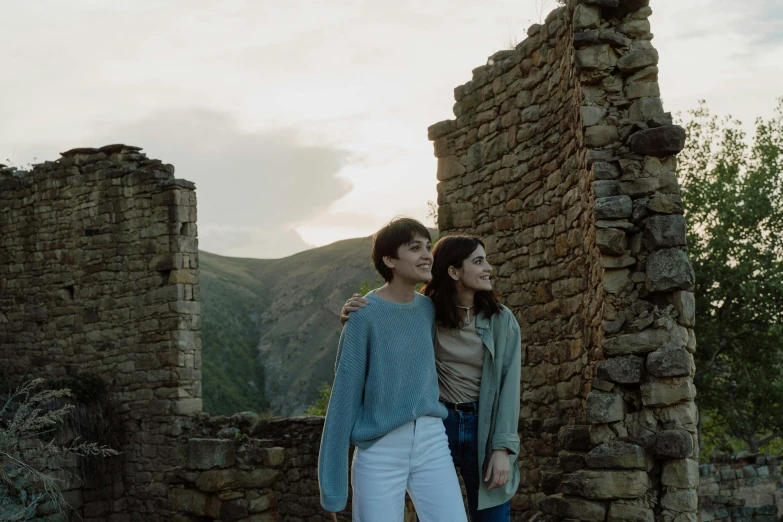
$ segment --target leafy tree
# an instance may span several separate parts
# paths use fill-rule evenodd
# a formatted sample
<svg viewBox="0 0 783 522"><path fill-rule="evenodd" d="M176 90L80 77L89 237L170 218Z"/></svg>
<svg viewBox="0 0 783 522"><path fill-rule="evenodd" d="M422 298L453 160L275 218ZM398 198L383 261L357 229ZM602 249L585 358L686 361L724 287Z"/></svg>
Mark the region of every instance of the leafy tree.
<svg viewBox="0 0 783 522"><path fill-rule="evenodd" d="M720 120L710 113L704 101L690 115L686 148L678 155L679 171L682 178L682 196L689 226L688 239L690 255L697 277L695 289L697 311L695 331L699 345L696 353L698 401L703 416L702 437L709 446L731 451L731 438L742 440L749 451L754 452L783 435L783 101L781 97L770 120L756 119L753 141L748 141L740 122L729 117Z"/></svg>

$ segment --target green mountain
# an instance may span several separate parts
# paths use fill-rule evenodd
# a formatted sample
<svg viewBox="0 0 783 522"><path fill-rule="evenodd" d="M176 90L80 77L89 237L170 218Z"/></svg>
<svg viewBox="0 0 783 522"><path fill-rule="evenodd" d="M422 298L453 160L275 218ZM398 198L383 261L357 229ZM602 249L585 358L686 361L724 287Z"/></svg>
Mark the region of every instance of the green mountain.
<svg viewBox="0 0 783 522"><path fill-rule="evenodd" d="M202 305L202 362L204 410L214 414L229 414L246 410L259 411L269 409L276 415L290 416L302 413L317 397L321 382L332 383L335 354L341 328L338 315L345 300L366 282L372 287L380 286L378 276L370 262L371 237L346 240L281 259L265 260L224 257L200 251L200 297Z"/></svg>

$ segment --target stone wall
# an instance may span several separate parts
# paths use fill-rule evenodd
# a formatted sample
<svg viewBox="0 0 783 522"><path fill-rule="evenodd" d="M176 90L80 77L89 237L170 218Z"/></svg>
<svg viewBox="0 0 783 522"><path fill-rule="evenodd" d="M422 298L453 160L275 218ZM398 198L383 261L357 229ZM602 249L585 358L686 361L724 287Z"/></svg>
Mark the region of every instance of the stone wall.
<svg viewBox="0 0 783 522"><path fill-rule="evenodd" d="M107 385L110 397L119 418L122 461L114 479L82 489L83 505L79 510L86 521L165 520L166 511L161 509L166 491L155 487L152 479L177 463L176 441L186 416L201 409L196 201L193 183L173 178L174 167L146 157L136 146L112 145L98 149L84 148L64 152L60 159L39 164L28 174L0 167L0 369L15 382L27 377L63 378L85 373L99 376Z"/></svg>
<svg viewBox="0 0 783 522"><path fill-rule="evenodd" d="M528 31L529 37L513 50L501 51L473 72L472 80L455 89L455 119L437 123L428 130L438 158L439 227L442 233L467 232L483 236L497 271L496 289L515 314L523 330L523 375L520 417L522 486L512 502L514 520L696 521L698 468L693 378L693 272L688 262L675 156L684 144L684 130L672 124L659 99L657 53L651 44L648 0L571 0ZM0 367L13 377L94 374L105 380L121 421L122 460L117 479L84 489L81 512L86 520L327 520L319 506L315 464L322 421L301 418L259 422L249 419L211 419L201 414L199 317L195 195L192 183L173 179L173 167L146 158L137 148L117 144L99 149L74 149L24 175L0 168Z"/></svg>
<svg viewBox="0 0 783 522"><path fill-rule="evenodd" d="M317 476L317 462L324 417L304 417L261 420L249 413L240 413L229 418L201 416L192 429L186 432L181 441L186 455L186 465L168 472L163 480L169 487L168 496L169 508L179 513L172 522L196 522L207 516L223 521L262 522L282 520L289 522L330 521L328 514L321 509ZM350 520L350 495L347 508L337 517L341 520ZM415 516L409 508L405 522L414 522Z"/></svg>
<svg viewBox="0 0 783 522"><path fill-rule="evenodd" d="M684 129L673 125L659 98L657 54L651 43L648 0L573 0L528 30L529 37L513 50L499 51L474 72L471 80L455 89L454 119L437 123L428 129L438 161L439 226L441 233L477 233L486 239L490 260L497 268L495 288L514 312L523 331L523 374L520 425L522 486L512 503L513 519L650 520L696 520L698 474L693 374L693 274L685 249L685 230L674 155L684 147Z"/></svg>
<svg viewBox="0 0 783 522"><path fill-rule="evenodd" d="M713 459L709 464L703 464L699 467L700 481L698 489L699 499L699 519L703 522L717 521L724 522L778 522L783 516L783 477L781 477L781 463L779 458L765 455L750 455L742 457L725 457Z"/></svg>

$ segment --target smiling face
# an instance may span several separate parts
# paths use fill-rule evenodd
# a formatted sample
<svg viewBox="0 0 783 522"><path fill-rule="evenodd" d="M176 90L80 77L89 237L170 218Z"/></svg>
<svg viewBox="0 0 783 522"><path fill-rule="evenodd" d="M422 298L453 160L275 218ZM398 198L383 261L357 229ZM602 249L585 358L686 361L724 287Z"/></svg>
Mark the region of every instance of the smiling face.
<svg viewBox="0 0 783 522"><path fill-rule="evenodd" d="M453 267L449 267L448 271L451 278L455 280L458 292L463 291L475 292L492 290L492 285L490 279L492 267L487 260L485 251L483 246L479 245L463 262L461 267L457 268Z"/></svg>
<svg viewBox="0 0 783 522"><path fill-rule="evenodd" d="M392 270L394 275L394 280L400 279L415 284L426 282L432 278L432 264L433 258L430 252L431 246L431 241L427 238L417 234L407 243L401 245L397 250L397 254L396 258L386 256L383 258L384 264Z"/></svg>

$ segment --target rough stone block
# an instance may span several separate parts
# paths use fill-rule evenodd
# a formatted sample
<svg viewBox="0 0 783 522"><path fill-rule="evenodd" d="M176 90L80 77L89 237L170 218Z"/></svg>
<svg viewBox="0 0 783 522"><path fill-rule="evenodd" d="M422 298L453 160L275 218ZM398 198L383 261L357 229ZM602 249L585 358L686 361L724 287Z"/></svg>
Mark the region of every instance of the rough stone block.
<svg viewBox="0 0 783 522"><path fill-rule="evenodd" d="M671 335L667 330L661 329L648 329L642 331L606 338L602 342L602 347L605 356L610 357L620 355L643 354L649 353L654 351L670 340Z"/></svg>
<svg viewBox="0 0 783 522"><path fill-rule="evenodd" d="M637 445L632 443L617 440L605 443L593 449L586 455L585 460L589 468L610 468L633 469L647 469L649 464L649 460L645 453L644 449Z"/></svg>
<svg viewBox="0 0 783 522"><path fill-rule="evenodd" d="M572 21L574 28L578 30L599 28L601 17L599 7L581 4L576 6L573 16L573 21Z"/></svg>
<svg viewBox="0 0 783 522"><path fill-rule="evenodd" d="M653 375L660 377L677 377L690 375L691 368L693 363L691 354L682 348L665 348L649 354L647 358L647 370Z"/></svg>
<svg viewBox="0 0 783 522"><path fill-rule="evenodd" d="M248 515L248 500L244 498L235 498L223 502L220 507L220 520L227 521L234 521L242 519Z"/></svg>
<svg viewBox="0 0 783 522"><path fill-rule="evenodd" d="M558 434L558 440L561 448L567 450L588 450L591 448L590 433L590 426L586 425L569 425L560 427Z"/></svg>
<svg viewBox="0 0 783 522"><path fill-rule="evenodd" d="M656 215L649 217L645 224L643 239L646 248L650 250L686 245L686 226L684 216L677 214L671 214L669 215Z"/></svg>
<svg viewBox="0 0 783 522"><path fill-rule="evenodd" d="M187 465L188 469L206 470L214 468L227 468L233 466L236 460L235 442L216 439L189 439L187 445Z"/></svg>
<svg viewBox="0 0 783 522"><path fill-rule="evenodd" d="M201 491L212 492L243 488L263 488L271 486L278 478L280 474L280 470L262 469L258 469L250 471L246 471L233 468L231 469L206 471L200 474L196 479L196 485Z"/></svg>
<svg viewBox="0 0 783 522"><path fill-rule="evenodd" d="M187 488L171 488L168 493L168 507L173 511L178 512L182 512L205 517L219 518L220 514L220 500L215 496L206 494L200 491Z"/></svg>
<svg viewBox="0 0 783 522"><path fill-rule="evenodd" d="M642 378L642 370L644 363L644 359L632 355L626 356L614 357L597 363L597 376L601 379L621 384L637 384L641 382Z"/></svg>
<svg viewBox="0 0 783 522"><path fill-rule="evenodd" d="M168 284L198 284L199 280L197 270L184 270L172 270L169 276Z"/></svg>
<svg viewBox="0 0 783 522"><path fill-rule="evenodd" d="M647 508L613 502L610 507L607 518L607 522L654 522L655 518L652 510Z"/></svg>
<svg viewBox="0 0 783 522"><path fill-rule="evenodd" d="M661 481L663 485L678 488L688 489L698 487L699 483L699 466L697 461L689 459L668 460L664 465Z"/></svg>
<svg viewBox="0 0 783 522"><path fill-rule="evenodd" d="M630 269L621 269L613 270L607 269L603 271L602 280L602 284L605 291L611 294L619 294L628 287L630 280Z"/></svg>
<svg viewBox="0 0 783 522"><path fill-rule="evenodd" d="M659 97L643 97L634 100L631 104L629 110L629 119L634 122L646 122L646 121L664 114L663 106ZM646 84L638 84L642 86Z"/></svg>
<svg viewBox="0 0 783 522"><path fill-rule="evenodd" d="M632 214L633 206L631 198L627 196L613 196L615 197L597 198L595 201L594 213L596 218L600 220L629 218Z"/></svg>
<svg viewBox="0 0 783 522"><path fill-rule="evenodd" d="M590 424L601 424L623 420L625 413L623 400L621 395L594 391L588 394L586 401L585 409L587 420Z"/></svg>
<svg viewBox="0 0 783 522"><path fill-rule="evenodd" d="M674 172L667 171L663 171L658 174L659 175L630 180L622 180L620 189L623 194L634 198L645 196L652 196L658 193L665 193L668 195L676 195L679 191L678 181Z"/></svg>
<svg viewBox="0 0 783 522"><path fill-rule="evenodd" d="M650 254L647 260L646 275L646 288L652 292L666 292L680 290L690 290L695 282L695 274L686 253L678 248L669 248L655 251Z"/></svg>
<svg viewBox="0 0 783 522"><path fill-rule="evenodd" d="M698 421L698 417L699 417L697 405L693 402L685 402L670 407L662 408L659 413L659 418L664 423L679 426L694 426Z"/></svg>
<svg viewBox="0 0 783 522"><path fill-rule="evenodd" d="M596 243L601 253L609 255L620 255L624 254L627 247L627 241L625 231L608 228L604 229L602 228L596 230Z"/></svg>
<svg viewBox="0 0 783 522"><path fill-rule="evenodd" d="M593 172L596 180L613 180L619 178L621 174L620 169L617 165L611 163L603 162L598 162L593 163Z"/></svg>
<svg viewBox="0 0 783 522"><path fill-rule="evenodd" d="M661 508L679 512L696 512L698 505L698 499L696 489L676 489L668 488L661 500Z"/></svg>
<svg viewBox="0 0 783 522"><path fill-rule="evenodd" d="M173 409L173 413L179 415L190 415L195 413L199 413L203 410L202 399L200 398L192 398L188 399L180 399L172 402Z"/></svg>
<svg viewBox="0 0 783 522"><path fill-rule="evenodd" d="M617 257L601 256L600 263L600 267L606 269L615 269L629 267L636 263L636 258L626 255Z"/></svg>
<svg viewBox="0 0 783 522"><path fill-rule="evenodd" d="M465 167L461 164L456 156L452 155L438 158L437 169L437 180L444 181L463 175L465 172Z"/></svg>
<svg viewBox="0 0 783 522"><path fill-rule="evenodd" d="M579 495L588 499L599 500L605 500L621 498L636 498L645 496L650 486L649 478L646 472L641 470L627 471L593 470L581 470L565 475L561 483L562 492L568 495Z"/></svg>
<svg viewBox="0 0 783 522"><path fill-rule="evenodd" d="M451 133L455 130L455 124L454 120L446 120L439 122L432 125L428 128L428 139L431 141Z"/></svg>
<svg viewBox="0 0 783 522"><path fill-rule="evenodd" d="M636 83L627 86L625 90L626 97L630 100L647 97L660 97L660 91L659 84L654 81L650 82ZM640 122L645 120L636 120Z"/></svg>
<svg viewBox="0 0 783 522"><path fill-rule="evenodd" d="M679 214L683 212L682 200L679 195L669 194L655 194L648 202L647 207L650 211L663 214Z"/></svg>
<svg viewBox="0 0 783 522"><path fill-rule="evenodd" d="M557 494L548 497L540 501L539 508L545 512L560 518L570 518L590 522L604 522L607 510L607 503L603 502L588 501L577 497L566 497L561 494Z"/></svg>
<svg viewBox="0 0 783 522"><path fill-rule="evenodd" d="M629 20L620 24L616 28L617 31L632 38L638 38L650 34L650 22L646 19L635 19L633 20Z"/></svg>
<svg viewBox="0 0 783 522"><path fill-rule="evenodd" d="M608 197L621 195L620 192L620 182L616 180L597 180L592 183L593 193L596 198Z"/></svg>
<svg viewBox="0 0 783 522"><path fill-rule="evenodd" d="M602 121L607 112L605 108L597 106L582 106L580 110L582 121L582 125L585 127L596 125Z"/></svg>
<svg viewBox="0 0 783 522"><path fill-rule="evenodd" d="M609 145L619 140L619 134L617 128L611 125L595 125L586 129L584 133L585 138L585 142L588 147L600 147Z"/></svg>
<svg viewBox="0 0 783 522"><path fill-rule="evenodd" d="M695 296L693 292L681 291L679 292L674 292L672 296L673 305L678 314L678 323L684 326L691 327L695 325Z"/></svg>
<svg viewBox="0 0 783 522"><path fill-rule="evenodd" d="M674 459L682 459L692 456L693 452L693 440L690 433L684 430L673 429L671 430L664 430L659 432L656 437L655 448L655 454L659 457L666 457Z"/></svg>
<svg viewBox="0 0 783 522"><path fill-rule="evenodd" d="M609 45L605 44L600 44L575 51L575 61L577 70L587 71L602 70L611 70L618 62L616 55Z"/></svg>
<svg viewBox="0 0 783 522"><path fill-rule="evenodd" d="M251 513L261 513L276 507L277 503L274 493L268 493L270 494L263 495L256 498L249 498L248 507L248 511Z"/></svg>
<svg viewBox="0 0 783 522"><path fill-rule="evenodd" d="M659 57L658 52L654 49L646 49L644 50L634 51L623 56L616 63L617 67L623 72L628 73L636 71L650 66L657 65Z"/></svg>
<svg viewBox="0 0 783 522"><path fill-rule="evenodd" d="M694 386L689 379L679 384L671 384L659 382L649 382L641 385L642 399L644 405L650 407L662 407L692 400L696 397L696 391Z"/></svg>
<svg viewBox="0 0 783 522"><path fill-rule="evenodd" d="M629 137L628 143L632 151L638 154L648 155L661 157L674 155L680 152L684 147L686 136L685 130L681 127L676 125L665 125L658 127L638 131Z"/></svg>
<svg viewBox="0 0 783 522"><path fill-rule="evenodd" d="M159 254L153 257L149 264L149 268L152 270L164 271L184 268L183 263L183 257L181 253L167 253L165 254Z"/></svg>

